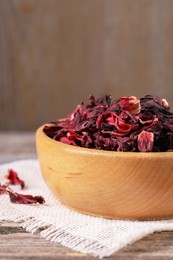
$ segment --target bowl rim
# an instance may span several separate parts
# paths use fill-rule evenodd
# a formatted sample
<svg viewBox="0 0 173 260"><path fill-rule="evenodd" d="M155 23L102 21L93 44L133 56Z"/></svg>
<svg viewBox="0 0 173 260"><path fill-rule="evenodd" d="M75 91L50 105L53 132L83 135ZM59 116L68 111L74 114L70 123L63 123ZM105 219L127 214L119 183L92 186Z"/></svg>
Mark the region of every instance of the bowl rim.
<svg viewBox="0 0 173 260"><path fill-rule="evenodd" d="M158 158L162 159L165 158L169 158L173 159L173 152L132 152L114 151L100 150L88 148L66 144L59 141L53 139L48 136L43 132L43 128L48 125L51 125L51 123L46 123L42 125L36 130L36 139L38 135L48 142L56 145L61 147L65 150L69 152L85 154L91 155L110 156L123 157L125 156L130 158L131 157L150 158Z"/></svg>

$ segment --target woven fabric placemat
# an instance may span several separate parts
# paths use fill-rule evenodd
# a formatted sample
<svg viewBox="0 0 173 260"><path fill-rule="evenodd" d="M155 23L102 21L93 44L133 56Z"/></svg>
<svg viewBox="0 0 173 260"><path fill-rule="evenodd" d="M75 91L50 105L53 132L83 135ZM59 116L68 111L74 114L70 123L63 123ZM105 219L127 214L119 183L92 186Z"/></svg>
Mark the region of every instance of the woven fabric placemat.
<svg viewBox="0 0 173 260"><path fill-rule="evenodd" d="M6 164L0 165L0 182L3 182L3 176L7 174L7 170L10 169L16 170L20 178L24 180L26 184L26 188L21 191L19 186L10 186L19 193L36 195L40 195L44 197L47 203L43 204L31 205L12 204L7 195L0 195L0 220L19 222L22 227L34 234L35 232L46 239L59 243L74 250L102 258L111 255L123 247L151 233L158 231L169 231L173 230L173 220L153 221L134 221L112 220L87 215L79 213L68 208L61 204L58 200L47 187L42 177L40 170L39 165L37 160L22 160Z"/></svg>

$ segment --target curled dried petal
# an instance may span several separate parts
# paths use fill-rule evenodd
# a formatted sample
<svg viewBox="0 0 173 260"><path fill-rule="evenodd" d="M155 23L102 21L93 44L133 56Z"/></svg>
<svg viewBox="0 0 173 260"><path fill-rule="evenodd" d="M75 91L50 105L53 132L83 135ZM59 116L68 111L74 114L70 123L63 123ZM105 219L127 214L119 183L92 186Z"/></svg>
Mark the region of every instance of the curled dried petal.
<svg viewBox="0 0 173 260"><path fill-rule="evenodd" d="M129 124L125 122L122 118L115 113L113 112L106 112L102 114L97 118L96 124L97 128L103 128L103 124L106 123L106 124L114 126L115 130L115 135L120 136L126 135L133 130L137 128L137 124Z"/></svg>
<svg viewBox="0 0 173 260"><path fill-rule="evenodd" d="M10 198L10 200L12 203L23 204L34 204L38 203L40 204L44 204L45 202L44 198L41 196L36 196L28 195L20 194L15 192L15 193L10 192L9 194Z"/></svg>
<svg viewBox="0 0 173 260"><path fill-rule="evenodd" d="M4 185L1 185L0 183L0 195L6 193L6 187L8 186Z"/></svg>
<svg viewBox="0 0 173 260"><path fill-rule="evenodd" d="M10 200L12 203L25 204L34 204L38 203L41 204L45 203L45 199L41 196L33 196L29 194L29 195L24 194L20 194L16 192L14 192L11 188L6 185L1 185L0 183L0 195L5 193L9 195L10 199Z"/></svg>
<svg viewBox="0 0 173 260"><path fill-rule="evenodd" d="M153 148L154 140L154 134L152 132L142 131L138 136L137 142L139 151L144 152L151 152Z"/></svg>
<svg viewBox="0 0 173 260"><path fill-rule="evenodd" d="M4 181L6 184L19 185L21 186L21 189L24 189L25 186L25 182L19 178L17 172L13 171L15 170L10 169L9 168L8 173L5 177L4 175Z"/></svg>
<svg viewBox="0 0 173 260"><path fill-rule="evenodd" d="M120 106L122 110L124 110L128 111L132 114L135 115L139 113L140 113L141 109L140 101L137 97L133 96L124 96L126 97L121 97L120 100Z"/></svg>
<svg viewBox="0 0 173 260"><path fill-rule="evenodd" d="M169 110L169 104L167 100L163 98L162 100L161 98L161 104L164 108Z"/></svg>

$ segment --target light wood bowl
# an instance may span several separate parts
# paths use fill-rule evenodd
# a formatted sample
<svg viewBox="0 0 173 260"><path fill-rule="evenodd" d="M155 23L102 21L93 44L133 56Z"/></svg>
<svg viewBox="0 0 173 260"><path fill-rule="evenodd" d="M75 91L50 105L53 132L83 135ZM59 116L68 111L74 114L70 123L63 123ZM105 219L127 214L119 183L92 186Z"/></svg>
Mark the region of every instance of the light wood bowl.
<svg viewBox="0 0 173 260"><path fill-rule="evenodd" d="M61 143L50 138L43 132L43 126L37 130L36 137L38 158L40 163L42 173L45 180L50 189L54 192L63 204L80 212L92 215L115 219L134 219L143 220L166 219L173 218L173 152L152 153L122 152L106 151L77 147Z"/></svg>

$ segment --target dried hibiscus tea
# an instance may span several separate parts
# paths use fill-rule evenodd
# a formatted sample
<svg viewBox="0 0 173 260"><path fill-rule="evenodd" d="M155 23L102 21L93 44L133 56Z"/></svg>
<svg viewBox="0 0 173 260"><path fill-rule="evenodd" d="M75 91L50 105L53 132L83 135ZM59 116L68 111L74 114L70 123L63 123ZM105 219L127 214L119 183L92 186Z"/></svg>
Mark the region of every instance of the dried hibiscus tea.
<svg viewBox="0 0 173 260"><path fill-rule="evenodd" d="M25 188L25 182L19 178L17 172L13 171L15 170L9 169L7 175L5 175L3 179L5 184L20 185L22 190L23 189Z"/></svg>
<svg viewBox="0 0 173 260"><path fill-rule="evenodd" d="M66 144L71 145L94 149L113 151L136 152L160 152L173 151L173 114L170 110L167 100L156 95L152 95L148 94L140 98L133 96L124 96L112 101L110 95L96 99L93 95L89 95L89 102L86 106L83 102L77 106L69 116L64 120L57 121L46 125L43 130L45 134L49 137Z"/></svg>
<svg viewBox="0 0 173 260"><path fill-rule="evenodd" d="M33 196L29 194L29 195L24 194L20 194L16 192L14 192L11 188L6 185L1 185L0 183L0 195L5 193L9 195L10 199L10 200L12 203L23 204L34 204L38 203L41 204L45 203L45 199L41 196Z"/></svg>
<svg viewBox="0 0 173 260"><path fill-rule="evenodd" d="M139 151L144 152L151 152L153 148L154 138L154 134L152 132L148 132L143 130L138 136L137 142Z"/></svg>
<svg viewBox="0 0 173 260"><path fill-rule="evenodd" d="M137 97L133 96L128 96L124 97L121 97L120 100L120 106L122 110L128 111L132 114L134 114L134 115L139 113L141 109L140 101Z"/></svg>

